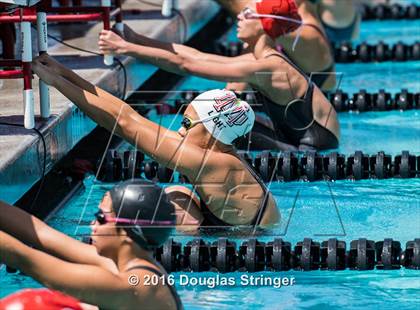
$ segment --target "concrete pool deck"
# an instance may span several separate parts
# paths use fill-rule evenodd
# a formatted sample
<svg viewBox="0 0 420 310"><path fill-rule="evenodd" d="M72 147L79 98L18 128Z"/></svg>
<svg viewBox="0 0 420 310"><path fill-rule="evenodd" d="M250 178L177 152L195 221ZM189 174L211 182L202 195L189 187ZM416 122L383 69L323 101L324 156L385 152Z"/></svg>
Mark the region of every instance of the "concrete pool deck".
<svg viewBox="0 0 420 310"><path fill-rule="evenodd" d="M0 199L13 204L41 178L44 154L42 141L34 131L0 124ZM95 128L96 124L79 111L70 101L54 89L50 87L51 109L51 116L47 119L38 118L39 111L38 80L35 76L33 83L35 102L36 128L41 131L46 141L47 152L46 173L85 136ZM49 54L54 56L62 63L74 70L84 78L117 96L121 97L124 80L123 72L119 66L105 67L102 57L82 52L60 44L55 44L50 40ZM175 14L172 18L164 19L160 14L158 8L149 6L133 0L128 0L123 5L123 10L138 9L142 10L142 14L132 15L124 15L124 22L137 32L161 40L175 42L182 42L183 26L181 18ZM49 24L48 29L49 33L63 40L67 43L87 50L97 52L97 42L98 34L102 27L102 23L72 24L59 25ZM23 124L23 111L22 80L0 80L0 122ZM212 1L179 0L179 9L183 14L188 25L187 37L189 38L209 22L219 12L219 7ZM140 86L155 72L157 68L127 57L121 59L127 71L127 86L126 97ZM37 46L36 42L32 42L33 46ZM36 38L35 32L32 37ZM34 51L34 56L38 54Z"/></svg>

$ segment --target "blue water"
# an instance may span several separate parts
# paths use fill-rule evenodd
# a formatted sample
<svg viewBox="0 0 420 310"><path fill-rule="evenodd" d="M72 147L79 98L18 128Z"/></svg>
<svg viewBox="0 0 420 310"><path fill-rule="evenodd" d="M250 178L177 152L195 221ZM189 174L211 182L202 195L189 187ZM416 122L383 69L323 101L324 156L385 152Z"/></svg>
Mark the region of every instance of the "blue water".
<svg viewBox="0 0 420 310"><path fill-rule="evenodd" d="M401 41L407 44L411 44L415 42L420 40L420 20L406 20L402 21L367 21L363 23L363 26L360 31L360 36L358 40L353 43L356 44L365 41L370 43L368 44L374 44L380 41L384 41L388 44L394 44L399 41Z"/></svg>
<svg viewBox="0 0 420 310"><path fill-rule="evenodd" d="M404 249L406 242L420 236L420 179L389 179L385 180L339 181L330 183L322 182L296 182L284 183L272 182L269 186L275 197L282 215L282 221L269 232L259 237L261 241L270 241L277 235L294 244L308 236L319 242L334 236L347 242L362 237L377 241L390 237L401 242ZM330 308L361 309L418 309L420 282L420 272L402 269L393 271L292 272L280 273L265 272L254 274L268 277L287 276L296 278L296 285L279 288L268 286L240 286L240 273L226 274L236 280L237 285L212 288L205 286L183 286L177 280L177 288L186 309L321 309ZM394 155L405 149L420 155L420 111L391 112L343 113L339 115L342 131L342 141L339 151L347 156L359 148L368 154L382 151ZM346 73L342 88L349 93L364 87L373 92L380 88L396 91L404 87L419 91L419 62L398 63L338 65L338 70ZM73 197L71 201L48 220L49 225L77 238L90 232L88 225L106 189L91 176L84 181L85 189ZM0 272L0 297L23 288L41 286L30 278L19 275L7 275L3 268ZM197 78L187 78L179 85L178 90L193 89L203 90L223 87L223 83ZM181 117L164 116L159 120L158 115L151 113L151 118L170 128L178 129ZM184 242L193 237L174 234L175 239ZM242 239L235 237L234 232L228 232L229 238L241 244ZM202 273L193 275L209 278L214 277L216 273ZM185 273L176 273L174 278L178 278ZM208 242L215 239L206 235Z"/></svg>
<svg viewBox="0 0 420 310"><path fill-rule="evenodd" d="M330 183L322 182L307 183L303 182L280 183L274 182L268 185L275 196L283 219L271 232L259 237L261 241L267 242L278 236L295 244L308 236L320 242L334 236L347 242L363 237L377 241L390 237L401 242L404 248L406 242L420 236L420 179L391 179L387 180L340 181ZM275 309L322 309L328 306L350 309L355 309L364 306L374 309L378 308L391 309L398 307L413 309L420 285L420 272L409 270L390 271L299 272L275 273L266 272L253 275L296 277L296 285L277 289L271 286L244 287L240 285L240 274L233 273L224 276L234 277L237 286L209 288L205 286L184 286L178 281L177 288L187 309L213 309L217 307L232 309L238 306L255 309L266 309L276 305ZM385 112L354 114L346 113L340 114L343 138L340 152L348 155L358 148L370 153L382 150L394 155L406 148L420 155L420 119L417 111L395 112ZM94 182L93 175L85 180L85 190L74 197L67 206L54 215L48 222L52 226L76 238L89 233L88 225L106 189L112 186ZM39 287L40 285L29 278L19 275L5 276L5 271L0 269L0 297L14 291L28 287ZM162 125L176 129L181 119L170 116L165 116L160 119ZM174 233L174 238L184 243L193 237ZM215 273L202 273L200 277L214 278ZM243 242L241 238L229 237L239 243ZM179 279L181 273L176 273L174 278ZM155 121L159 121L156 115L151 115ZM216 238L204 237L210 242Z"/></svg>
<svg viewBox="0 0 420 310"><path fill-rule="evenodd" d="M387 21L365 21L362 25L359 38L352 43L355 45L365 41L371 44L375 44L381 41L391 45L401 41L407 44L412 44L420 40L420 20L402 20L400 21L391 20ZM232 27L224 37L229 41L238 41L236 34L236 27Z"/></svg>

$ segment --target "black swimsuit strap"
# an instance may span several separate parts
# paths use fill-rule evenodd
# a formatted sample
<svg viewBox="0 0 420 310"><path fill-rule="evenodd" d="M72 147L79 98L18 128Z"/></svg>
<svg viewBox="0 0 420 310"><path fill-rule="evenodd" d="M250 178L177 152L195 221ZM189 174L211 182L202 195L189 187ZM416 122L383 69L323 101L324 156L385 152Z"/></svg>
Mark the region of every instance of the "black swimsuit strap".
<svg viewBox="0 0 420 310"><path fill-rule="evenodd" d="M155 274L159 276L160 277L165 275L159 270L159 269L148 266L142 265L138 265L136 266L131 267L125 271L127 272L136 269L143 269ZM175 300L176 304L178 310L182 310L183 308L182 303L174 287L168 284L167 286L169 289Z"/></svg>
<svg viewBox="0 0 420 310"><path fill-rule="evenodd" d="M308 78L305 72L299 67L291 61L291 59L284 54L282 53L277 52L270 54L264 57L265 59L272 56L276 56L281 58L285 61L295 69L307 80L308 80Z"/></svg>
<svg viewBox="0 0 420 310"><path fill-rule="evenodd" d="M275 129L275 136L278 141L282 141L278 133L280 132L282 136L287 136L288 144L298 145L298 141L304 133L304 131L300 131L298 132L288 125L286 124L286 120L284 119L286 110L285 110L288 105L281 105L275 102L268 97L264 95L261 91L257 91L257 95L264 104L263 105L265 112L272 119ZM290 111L291 114L289 115L293 117L292 123L296 123L296 128L302 128L302 117L309 122L313 119L312 101L314 89L314 82L296 65L285 55L281 53L273 53L264 57L267 58L273 56L279 57L285 61L300 74L308 82L308 87L305 93L302 97L294 99L289 102L303 101L303 104L293 105ZM300 111L295 111L297 107Z"/></svg>
<svg viewBox="0 0 420 310"><path fill-rule="evenodd" d="M300 73L306 80L308 84L308 87L306 92L303 98L306 101L310 101L311 104L312 100L312 96L314 88L314 84L313 83L308 77L305 72L301 69L288 58L287 56L280 53L273 53L263 57L266 58L273 56L276 56L281 58L285 61Z"/></svg>
<svg viewBox="0 0 420 310"><path fill-rule="evenodd" d="M263 215L267 207L269 200L269 195L270 193L267 188L261 177L259 175L249 164L245 159L240 156L238 156L238 157L250 173L255 179L258 182L262 189L264 197L260 204L260 206L258 210L256 215L251 223L254 226L259 225L261 221Z"/></svg>
<svg viewBox="0 0 420 310"><path fill-rule="evenodd" d="M269 192L267 188L261 178L258 174L241 156L237 156L237 157L247 169L261 187L263 192L264 197L260 204L256 214L250 224L255 227L260 224L263 215L267 207L269 200ZM205 220L207 220L206 224L210 226L222 227L225 226L234 226L231 224L227 223L219 218L213 214L205 203L200 198L200 207L203 214L205 216Z"/></svg>

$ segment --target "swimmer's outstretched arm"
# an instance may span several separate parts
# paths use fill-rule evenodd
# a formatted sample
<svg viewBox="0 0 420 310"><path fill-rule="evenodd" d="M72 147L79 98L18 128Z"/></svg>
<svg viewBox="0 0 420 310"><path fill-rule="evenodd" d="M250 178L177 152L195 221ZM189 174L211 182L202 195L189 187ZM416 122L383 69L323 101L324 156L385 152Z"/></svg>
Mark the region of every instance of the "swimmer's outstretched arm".
<svg viewBox="0 0 420 310"><path fill-rule="evenodd" d="M128 43L121 53L135 57L152 64L166 71L181 75L195 75L206 78L228 82L232 81L247 82L255 82L255 72L265 72L270 69L264 66L264 62L253 60L244 60L232 62L221 62L209 60L205 60L185 55L183 56L171 49L139 45ZM104 53L113 52L110 50L102 49Z"/></svg>
<svg viewBox="0 0 420 310"><path fill-rule="evenodd" d="M52 57L46 53L44 53L37 57L36 57L35 61L43 64L49 68L55 73L59 76L61 76L81 88L97 96L109 99L113 97L113 96L99 87L94 85L88 81L82 78L70 69L66 67L57 61Z"/></svg>
<svg viewBox="0 0 420 310"><path fill-rule="evenodd" d="M110 131L122 137L140 150L153 158L160 163L172 169L175 169L191 178L195 177L202 167L204 158L207 156L205 151L201 148L189 143L184 143L182 137L175 132L167 129L139 115L136 111L123 101L109 94L110 98L106 98L95 95L81 88L62 76L58 75L50 68L37 58L33 63L33 69L36 74L48 84L56 88L65 96L75 104L85 113L97 123ZM216 166L219 159L214 156L210 159L206 159L206 166L211 167L212 161Z"/></svg>
<svg viewBox="0 0 420 310"><path fill-rule="evenodd" d="M204 53L198 50L185 45L180 44L163 42L149 38L135 32L128 26L124 24L124 34L123 32L124 39L117 33L107 30L103 30L101 33L99 43L100 49L105 52L111 52L115 54L122 54L126 53L128 42L131 43L142 46L146 46L171 51L180 56L186 58L191 58L198 59L202 61L209 61L223 63L229 63L241 61L252 61L256 60L254 56L249 49L246 49L242 55L235 57L226 57L208 53ZM237 83L228 83L226 87L228 89L240 92L247 88L247 84Z"/></svg>
<svg viewBox="0 0 420 310"><path fill-rule="evenodd" d="M52 255L74 263L79 263L93 265L110 266L110 261L97 254L96 250L93 246L85 244L62 233L52 228L39 219L20 209L4 202L0 201L0 231L4 231L27 244Z"/></svg>
<svg viewBox="0 0 420 310"><path fill-rule="evenodd" d="M148 296L150 289L139 284L139 287L129 285L128 279L131 274L136 274L139 279L143 279L144 275L140 269L129 273L124 273L112 272L104 268L90 265L70 263L62 260L30 247L4 232L0 230L0 261L13 268L19 269L44 285L51 288L62 291L77 298L83 302L98 306L103 309L121 309L121 305L127 305L126 309L138 309L138 307Z"/></svg>
<svg viewBox="0 0 420 310"><path fill-rule="evenodd" d="M126 41L117 34L112 31L106 30L101 31L99 42L98 42L100 50L105 53L110 53L124 55L129 55L134 57L138 56L134 53L130 53L131 47L136 45L146 47L167 51L180 57L187 58L193 58L197 60L209 61L221 63L229 63L247 60L255 60L254 56L250 53L246 53L236 57L228 57L202 52L196 49L180 44L164 42L152 39L134 32L126 26L125 27L125 33L130 38Z"/></svg>

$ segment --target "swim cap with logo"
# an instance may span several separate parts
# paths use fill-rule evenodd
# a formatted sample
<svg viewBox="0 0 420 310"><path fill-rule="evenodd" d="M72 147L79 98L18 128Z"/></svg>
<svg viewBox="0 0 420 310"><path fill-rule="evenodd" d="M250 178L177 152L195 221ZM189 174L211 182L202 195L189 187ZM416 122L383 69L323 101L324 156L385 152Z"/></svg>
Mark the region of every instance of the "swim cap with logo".
<svg viewBox="0 0 420 310"><path fill-rule="evenodd" d="M163 188L150 181L139 179L133 179L118 184L109 191L112 202L112 207L116 215L117 225L126 230L128 236L139 245L144 248L148 249L162 245L170 235L176 222L174 205L169 200Z"/></svg>
<svg viewBox="0 0 420 310"><path fill-rule="evenodd" d="M237 98L234 92L224 89L215 89L203 93L196 97L191 103L202 123L209 133L217 140L225 144L230 145L237 138L245 135L251 130L254 124L255 118L254 112L248 103Z"/></svg>
<svg viewBox="0 0 420 310"><path fill-rule="evenodd" d="M63 294L59 292L47 289L26 289L8 296L0 300L0 310L32 310L36 309L49 310L83 310L78 300L72 297Z"/></svg>
<svg viewBox="0 0 420 310"><path fill-rule="evenodd" d="M302 25L297 22L301 22L301 18L298 13L298 9L294 0L256 0L256 9L258 14L267 15L273 15L285 17L289 19L297 20L295 22L288 20L284 20L265 17L260 18L264 31L273 39L291 32L295 30Z"/></svg>

